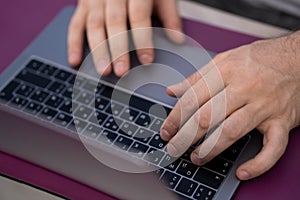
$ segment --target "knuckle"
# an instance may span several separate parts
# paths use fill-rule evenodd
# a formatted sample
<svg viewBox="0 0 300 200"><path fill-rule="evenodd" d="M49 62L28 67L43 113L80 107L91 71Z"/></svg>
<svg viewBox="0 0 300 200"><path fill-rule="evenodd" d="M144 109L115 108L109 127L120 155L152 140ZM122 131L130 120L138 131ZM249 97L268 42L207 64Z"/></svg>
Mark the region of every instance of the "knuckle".
<svg viewBox="0 0 300 200"><path fill-rule="evenodd" d="M131 8L129 17L130 19L130 23L134 25L136 24L140 24L140 23L145 21L150 20L150 15L146 14L148 13L143 12L142 13L138 7L134 7L132 8Z"/></svg>
<svg viewBox="0 0 300 200"><path fill-rule="evenodd" d="M169 131L171 130L171 132L170 133L178 130L179 124L178 126L178 121L177 117L174 117L179 115L176 115L170 114L164 124L163 130L164 129L165 129Z"/></svg>
<svg viewBox="0 0 300 200"><path fill-rule="evenodd" d="M189 84L196 83L202 76L200 72L201 71L198 71L194 73L187 79L189 80Z"/></svg>
<svg viewBox="0 0 300 200"><path fill-rule="evenodd" d="M90 29L100 28L104 25L103 22L103 17L101 13L96 11L91 11L87 17L87 28Z"/></svg>
<svg viewBox="0 0 300 200"><path fill-rule="evenodd" d="M260 163L256 163L258 164L257 167L252 168L252 174L256 176L261 174L265 172L271 167L269 162L266 162L265 160L263 161L258 162Z"/></svg>
<svg viewBox="0 0 300 200"><path fill-rule="evenodd" d="M196 94L193 89L189 89L180 100L181 107L185 109L186 110L190 110L196 107L198 108L201 106L197 105L199 106L195 105L197 104L197 98Z"/></svg>
<svg viewBox="0 0 300 200"><path fill-rule="evenodd" d="M107 15L107 24L110 25L118 25L124 23L125 23L126 19L126 15L121 12L111 11L112 12L108 12Z"/></svg>
<svg viewBox="0 0 300 200"><path fill-rule="evenodd" d="M278 149L277 150L278 152L277 153L278 157L281 157L284 153L286 149L287 148L283 145L278 145Z"/></svg>
<svg viewBox="0 0 300 200"><path fill-rule="evenodd" d="M81 23L77 17L73 16L69 25L69 31L76 30L81 24Z"/></svg>
<svg viewBox="0 0 300 200"><path fill-rule="evenodd" d="M223 134L224 134L227 139L228 140L233 142L240 138L240 134L241 135L239 130L238 130L233 127L237 127L238 126L234 126L234 125L230 127L229 127L225 125L223 128L222 133ZM236 121L236 125L239 125L238 121L237 123Z"/></svg>
<svg viewBox="0 0 300 200"><path fill-rule="evenodd" d="M210 125L210 121L209 117L205 114L203 114L197 113L194 118L196 122L197 123L198 123L200 128L204 130L207 130L208 129Z"/></svg>

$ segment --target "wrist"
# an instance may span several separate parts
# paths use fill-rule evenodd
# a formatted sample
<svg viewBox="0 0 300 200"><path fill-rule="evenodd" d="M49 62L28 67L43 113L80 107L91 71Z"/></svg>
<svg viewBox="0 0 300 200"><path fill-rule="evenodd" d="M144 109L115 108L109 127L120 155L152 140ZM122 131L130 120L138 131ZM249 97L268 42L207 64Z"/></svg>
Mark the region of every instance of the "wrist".
<svg viewBox="0 0 300 200"><path fill-rule="evenodd" d="M298 76L300 76L300 31L298 31L286 36L278 39L282 40L281 41L282 50L284 58L289 66L289 71L295 75Z"/></svg>

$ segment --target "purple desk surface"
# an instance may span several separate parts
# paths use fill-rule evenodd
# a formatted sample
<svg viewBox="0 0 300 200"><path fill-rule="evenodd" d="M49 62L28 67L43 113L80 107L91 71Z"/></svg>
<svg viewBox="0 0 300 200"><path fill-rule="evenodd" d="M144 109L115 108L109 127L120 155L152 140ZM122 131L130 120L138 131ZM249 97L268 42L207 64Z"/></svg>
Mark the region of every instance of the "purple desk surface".
<svg viewBox="0 0 300 200"><path fill-rule="evenodd" d="M18 1L20 0L12 0L8 1L2 1L0 9L0 21L1 33L0 42L1 46L0 51L1 55L0 64L0 74L12 61L19 54L65 5L75 4L74 0L51 0L46 1L34 0ZM300 160L298 154L300 151L300 129L299 127L291 132L289 145L284 156L269 172L255 179L241 183L234 199L253 200L266 199L266 198L275 200L280 199L300 199L300 193L299 187L300 183ZM55 173L4 153L0 151L0 173L6 174L13 177L29 182L72 199L105 199L109 200L114 198L107 196L101 192ZM218 52L251 42L257 39L253 37L233 32L188 20L184 20L184 25L186 33L195 39L206 48L213 51Z"/></svg>

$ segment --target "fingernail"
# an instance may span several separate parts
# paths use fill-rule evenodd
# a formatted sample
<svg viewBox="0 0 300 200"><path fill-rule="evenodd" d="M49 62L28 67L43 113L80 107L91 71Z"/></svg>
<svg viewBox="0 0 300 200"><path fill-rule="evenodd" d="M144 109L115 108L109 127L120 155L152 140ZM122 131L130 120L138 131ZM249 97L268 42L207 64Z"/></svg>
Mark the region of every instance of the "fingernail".
<svg viewBox="0 0 300 200"><path fill-rule="evenodd" d="M148 54L144 54L140 56L140 61L144 64L148 64L152 62L153 60L153 58Z"/></svg>
<svg viewBox="0 0 300 200"><path fill-rule="evenodd" d="M177 150L173 144L169 143L167 146L167 151L170 156L175 157L177 156Z"/></svg>
<svg viewBox="0 0 300 200"><path fill-rule="evenodd" d="M248 172L244 170L241 170L239 175L240 179L245 180L246 180L250 178L250 176Z"/></svg>
<svg viewBox="0 0 300 200"><path fill-rule="evenodd" d="M165 139L170 140L171 136L168 131L167 132L164 128L163 130L162 128L161 133Z"/></svg>
<svg viewBox="0 0 300 200"><path fill-rule="evenodd" d="M169 32L169 35L171 39L175 42L179 44L181 44L185 42L185 35L182 33L181 33L179 29L174 31Z"/></svg>
<svg viewBox="0 0 300 200"><path fill-rule="evenodd" d="M97 66L98 72L102 73L101 74L108 68L109 64L109 62L103 59L104 60L101 60L99 61Z"/></svg>
<svg viewBox="0 0 300 200"><path fill-rule="evenodd" d="M122 61L117 62L114 66L115 68L115 73L118 75L123 75L125 72L125 63Z"/></svg>

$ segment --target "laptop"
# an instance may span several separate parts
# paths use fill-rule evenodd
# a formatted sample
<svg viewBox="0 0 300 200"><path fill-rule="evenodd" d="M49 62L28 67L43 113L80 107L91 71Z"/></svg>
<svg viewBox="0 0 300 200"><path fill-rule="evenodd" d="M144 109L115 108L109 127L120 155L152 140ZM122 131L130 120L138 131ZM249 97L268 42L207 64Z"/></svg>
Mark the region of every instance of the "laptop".
<svg viewBox="0 0 300 200"><path fill-rule="evenodd" d="M200 167L192 164L189 157L196 145L191 146L180 158L173 158L168 155L165 148L166 144L159 136L159 128L177 100L165 94L165 87L183 79L205 64L210 60L214 53L189 43L185 45L179 46L168 41L160 30L154 32L155 54L155 62L149 66L140 65L133 51L131 53L131 61L132 69L128 75L120 79L113 76L103 77L98 76L93 65L91 55L86 51L87 56L79 70L71 69L67 61L67 30L70 19L74 10L73 5L63 9L46 28L13 62L0 76L0 122L1 128L0 141L0 150L41 166L104 192L118 199L216 199L228 199L232 198L240 182L235 175L235 171L240 164L254 156L261 148L261 135L254 130L238 141L210 162Z"/></svg>

